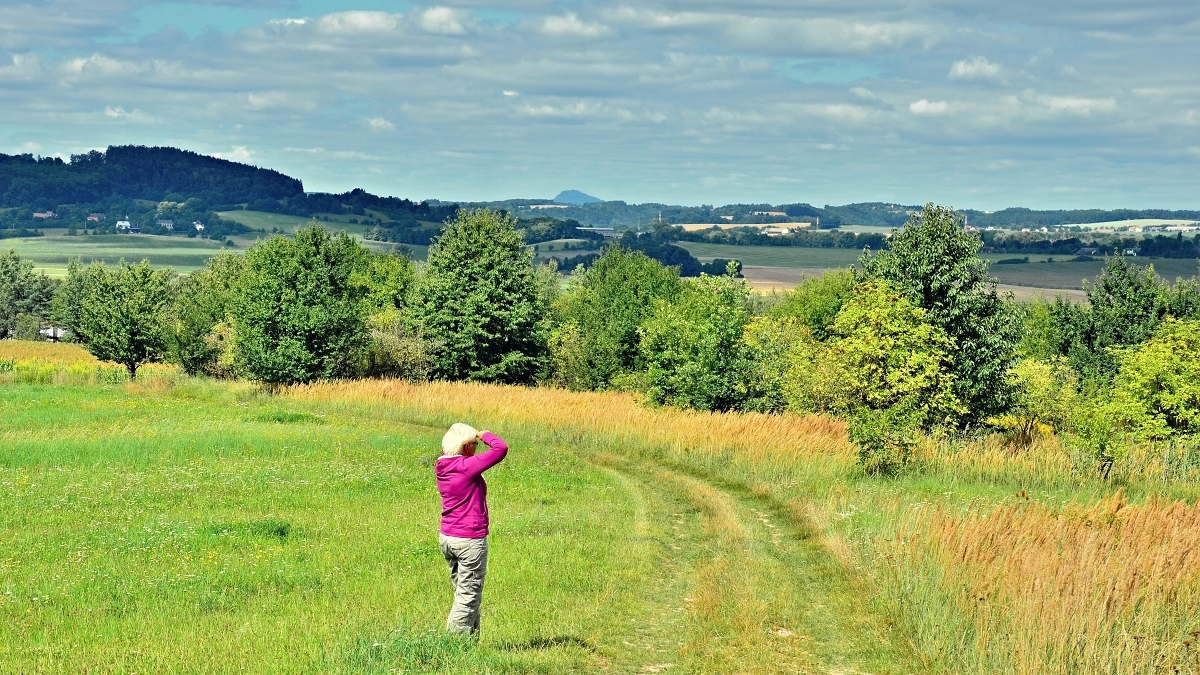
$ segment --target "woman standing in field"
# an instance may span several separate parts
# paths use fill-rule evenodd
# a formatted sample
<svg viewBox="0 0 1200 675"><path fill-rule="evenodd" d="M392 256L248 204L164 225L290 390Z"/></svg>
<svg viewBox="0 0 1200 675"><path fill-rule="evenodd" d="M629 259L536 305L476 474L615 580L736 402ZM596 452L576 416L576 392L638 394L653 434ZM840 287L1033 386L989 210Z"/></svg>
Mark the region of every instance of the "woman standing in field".
<svg viewBox="0 0 1200 675"><path fill-rule="evenodd" d="M447 622L447 630L456 633L478 634L480 607L487 564L487 540L489 520L486 498L487 488L482 473L505 458L508 448L504 441L488 431L478 431L464 423L454 423L442 439L443 455L438 459L435 470L437 485L442 501L442 510L439 541L442 552L449 566L454 593L454 600ZM488 446L488 451L475 455L479 439Z"/></svg>

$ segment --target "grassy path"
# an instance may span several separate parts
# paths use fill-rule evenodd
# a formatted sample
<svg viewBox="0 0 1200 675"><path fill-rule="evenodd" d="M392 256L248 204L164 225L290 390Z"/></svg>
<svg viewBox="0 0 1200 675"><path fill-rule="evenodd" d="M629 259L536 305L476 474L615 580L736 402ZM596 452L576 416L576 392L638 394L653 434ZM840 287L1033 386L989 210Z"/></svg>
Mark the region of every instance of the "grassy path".
<svg viewBox="0 0 1200 675"><path fill-rule="evenodd" d="M861 589L801 520L795 510L675 469L641 463L613 455L600 455L592 461L617 477L636 506L638 534L651 540L662 556L657 578L652 582L652 612L635 620L612 669L621 672L746 673L902 673L912 663L890 639L888 625L869 611Z"/></svg>

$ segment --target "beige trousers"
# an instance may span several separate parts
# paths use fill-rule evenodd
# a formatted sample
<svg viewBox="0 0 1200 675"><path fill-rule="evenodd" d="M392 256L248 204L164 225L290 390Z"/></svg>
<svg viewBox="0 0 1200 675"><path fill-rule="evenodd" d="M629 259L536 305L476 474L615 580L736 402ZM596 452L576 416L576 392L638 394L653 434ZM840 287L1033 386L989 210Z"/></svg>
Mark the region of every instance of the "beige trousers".
<svg viewBox="0 0 1200 675"><path fill-rule="evenodd" d="M448 632L475 634L479 633L479 619L487 562L487 538L462 538L439 534L439 546L449 566L451 582L454 589L454 601L447 620L447 628Z"/></svg>

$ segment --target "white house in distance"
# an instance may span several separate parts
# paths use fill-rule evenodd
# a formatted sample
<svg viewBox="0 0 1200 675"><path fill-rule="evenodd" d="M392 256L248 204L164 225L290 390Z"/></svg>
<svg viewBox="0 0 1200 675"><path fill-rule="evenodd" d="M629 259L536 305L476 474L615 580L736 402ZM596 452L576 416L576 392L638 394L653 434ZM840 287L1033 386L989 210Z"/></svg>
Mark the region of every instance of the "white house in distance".
<svg viewBox="0 0 1200 675"><path fill-rule="evenodd" d="M193 224L194 229L198 232L203 232L205 228L204 224L199 221L194 221Z"/></svg>
<svg viewBox="0 0 1200 675"><path fill-rule="evenodd" d="M173 220L158 220L157 225L167 230L174 230Z"/></svg>
<svg viewBox="0 0 1200 675"><path fill-rule="evenodd" d="M133 225L127 220L119 220L115 225L115 229L119 232L124 231L133 234L140 233L140 227Z"/></svg>

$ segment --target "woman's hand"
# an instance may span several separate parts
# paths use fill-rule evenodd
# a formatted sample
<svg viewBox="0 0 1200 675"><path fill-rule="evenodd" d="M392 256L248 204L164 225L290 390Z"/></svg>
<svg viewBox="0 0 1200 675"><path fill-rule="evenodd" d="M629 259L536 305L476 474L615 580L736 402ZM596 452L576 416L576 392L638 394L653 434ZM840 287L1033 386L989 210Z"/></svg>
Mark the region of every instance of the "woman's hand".
<svg viewBox="0 0 1200 675"><path fill-rule="evenodd" d="M483 436L492 432L485 430L479 430L477 434L477 436L481 441L483 437Z"/></svg>

